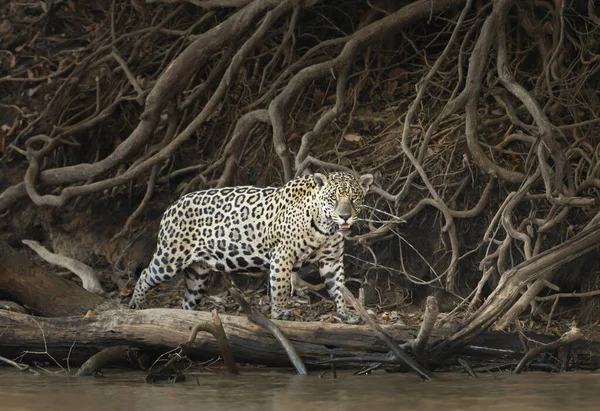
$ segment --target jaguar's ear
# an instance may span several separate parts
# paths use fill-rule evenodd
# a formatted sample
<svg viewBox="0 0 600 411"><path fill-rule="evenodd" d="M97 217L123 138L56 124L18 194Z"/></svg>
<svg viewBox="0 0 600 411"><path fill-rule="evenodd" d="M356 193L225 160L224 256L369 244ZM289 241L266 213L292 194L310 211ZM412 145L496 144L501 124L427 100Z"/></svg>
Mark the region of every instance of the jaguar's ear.
<svg viewBox="0 0 600 411"><path fill-rule="evenodd" d="M321 188L327 185L328 183L327 177L324 175L320 173L314 173L313 176L318 188Z"/></svg>
<svg viewBox="0 0 600 411"><path fill-rule="evenodd" d="M372 174L366 174L361 176L360 175L359 181L364 193L368 192L370 187L373 182L374 178Z"/></svg>

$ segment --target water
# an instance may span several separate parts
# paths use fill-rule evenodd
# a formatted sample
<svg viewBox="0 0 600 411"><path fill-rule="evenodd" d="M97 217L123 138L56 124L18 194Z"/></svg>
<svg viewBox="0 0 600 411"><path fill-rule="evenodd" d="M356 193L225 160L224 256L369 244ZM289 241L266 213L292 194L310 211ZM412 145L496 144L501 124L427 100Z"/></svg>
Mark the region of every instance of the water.
<svg viewBox="0 0 600 411"><path fill-rule="evenodd" d="M10 368L0 367L0 410L7 410L187 410L316 410L463 410L545 410L560 409L597 410L600 406L600 373L565 373L561 374L529 373L514 375L506 373L482 374L475 380L463 374L438 373L439 381L421 382L415 375L378 372L368 376L353 376L347 373L338 374L338 380L333 380L328 372L321 380L317 372L306 377L283 373L242 369L243 376L227 376L210 373L197 374L197 379L191 374L183 384L146 384L142 373L107 369L103 378L75 377L57 373L45 373L39 376L19 372Z"/></svg>

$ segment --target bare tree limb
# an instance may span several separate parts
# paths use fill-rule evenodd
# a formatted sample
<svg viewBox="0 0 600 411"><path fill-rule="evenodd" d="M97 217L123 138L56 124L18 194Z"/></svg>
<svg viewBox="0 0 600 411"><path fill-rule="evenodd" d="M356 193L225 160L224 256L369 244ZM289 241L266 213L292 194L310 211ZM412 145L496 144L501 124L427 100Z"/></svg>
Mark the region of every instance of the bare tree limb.
<svg viewBox="0 0 600 411"><path fill-rule="evenodd" d="M49 263L63 267L71 271L81 279L83 288L90 292L100 295L104 295L105 293L94 270L89 266L69 257L63 256L50 252L37 241L29 240L22 240L22 242L28 246L38 254L42 258Z"/></svg>

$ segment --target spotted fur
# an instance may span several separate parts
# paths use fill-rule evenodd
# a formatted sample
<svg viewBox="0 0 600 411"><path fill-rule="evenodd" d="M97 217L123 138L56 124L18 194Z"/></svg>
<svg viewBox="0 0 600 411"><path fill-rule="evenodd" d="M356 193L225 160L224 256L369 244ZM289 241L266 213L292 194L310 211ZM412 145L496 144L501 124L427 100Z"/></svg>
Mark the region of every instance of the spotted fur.
<svg viewBox="0 0 600 411"><path fill-rule="evenodd" d="M130 303L130 308L138 308L145 303L148 291L153 287L169 279L178 273L183 271L186 289L182 309L194 309L205 291L210 271L232 272L254 272L268 270L271 293L271 313L273 318L289 318L292 311L286 310L291 289L291 275L298 272L302 266L317 262L329 294L335 301L338 316L349 322L356 322L358 318L348 314L340 288L344 281L343 255L345 234L356 220L373 178L369 173L359 177L346 173L337 172L327 175L320 174L298 177L280 188L245 186L199 191L184 196L168 208L162 219L155 253L150 264L141 274Z"/></svg>

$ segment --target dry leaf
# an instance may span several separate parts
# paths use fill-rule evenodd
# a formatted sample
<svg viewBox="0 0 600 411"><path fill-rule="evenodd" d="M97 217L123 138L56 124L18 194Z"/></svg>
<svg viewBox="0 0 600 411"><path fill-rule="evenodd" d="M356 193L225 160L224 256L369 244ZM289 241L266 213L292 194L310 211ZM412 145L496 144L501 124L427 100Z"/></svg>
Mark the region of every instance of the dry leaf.
<svg viewBox="0 0 600 411"><path fill-rule="evenodd" d="M73 56L67 56L64 58L59 62L58 69L59 72L70 66L75 61L75 57Z"/></svg>
<svg viewBox="0 0 600 411"><path fill-rule="evenodd" d="M34 88L28 89L26 93L28 97L32 97L35 93L37 93L42 86L43 85L38 85L38 86Z"/></svg>
<svg viewBox="0 0 600 411"><path fill-rule="evenodd" d="M345 136L344 134L344 139L351 142L359 142L362 140L361 136L360 136L356 134L346 134Z"/></svg>

